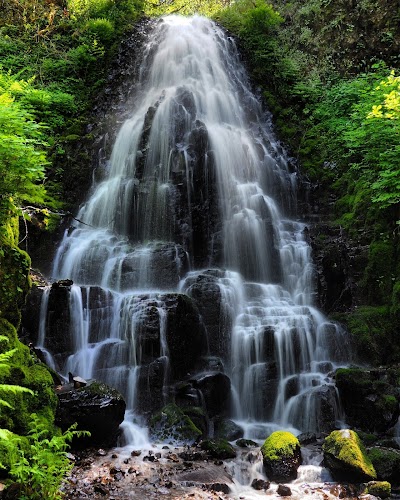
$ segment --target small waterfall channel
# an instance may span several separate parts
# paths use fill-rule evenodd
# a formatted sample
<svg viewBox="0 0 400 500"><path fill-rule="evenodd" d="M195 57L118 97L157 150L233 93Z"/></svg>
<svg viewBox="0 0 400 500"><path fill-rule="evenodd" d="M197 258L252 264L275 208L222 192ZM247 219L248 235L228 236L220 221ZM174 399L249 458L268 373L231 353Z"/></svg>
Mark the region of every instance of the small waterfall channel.
<svg viewBox="0 0 400 500"><path fill-rule="evenodd" d="M146 440L146 417L173 399L195 397L206 375L219 376L227 388L225 413L245 430L245 438L264 439L274 429L289 429L296 433L328 431L341 416L331 372L347 360L345 334L314 307L313 269L305 224L296 219L296 173L271 129L270 117L262 111L259 101L252 92L234 44L212 21L199 17L168 16L157 23L145 48L135 97L129 118L121 126L103 179L95 184L73 227L66 232L54 260L53 279L74 281L68 292L69 336L57 353L52 346L52 287L44 290L38 343L62 372L99 379L122 391L128 408L124 424L125 440L137 446ZM185 380L192 389L184 395L176 388ZM208 409L210 422L222 410Z"/></svg>

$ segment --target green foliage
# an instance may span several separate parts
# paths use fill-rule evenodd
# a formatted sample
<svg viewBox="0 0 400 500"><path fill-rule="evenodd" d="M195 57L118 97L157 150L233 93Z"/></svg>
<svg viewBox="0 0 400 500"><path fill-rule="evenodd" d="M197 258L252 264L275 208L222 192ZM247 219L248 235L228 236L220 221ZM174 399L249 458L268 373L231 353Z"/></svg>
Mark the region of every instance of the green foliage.
<svg viewBox="0 0 400 500"><path fill-rule="evenodd" d="M266 4L263 0L239 0L227 8L215 14L214 18L231 32L239 37L243 48L257 78L263 78L266 72L273 73L276 65L280 65L280 58L279 47L276 39L277 27L282 23L283 19L273 8L270 4Z"/></svg>
<svg viewBox="0 0 400 500"><path fill-rule="evenodd" d="M32 413L29 431L27 437L28 447L20 437L4 431L0 434L0 439L14 460L10 463L9 474L13 481L19 485L20 499L59 499L63 497L60 488L73 466L67 456L68 443L76 436L88 435L86 431L75 431L76 424L62 434L53 436L49 431L47 423L36 415Z"/></svg>
<svg viewBox="0 0 400 500"><path fill-rule="evenodd" d="M4 209L9 207L12 198L33 203L42 203L45 197L44 188L40 183L44 177L44 167L47 162L43 148L43 136L40 125L35 122L32 115L12 98L10 88L14 83L12 78L0 73L0 174L2 181L0 188L0 203L3 208L0 213L0 225L5 222Z"/></svg>
<svg viewBox="0 0 400 500"><path fill-rule="evenodd" d="M352 335L356 357L369 365L377 366L400 362L399 334L398 329L398 315L391 313L389 308L386 304L385 306L362 306L357 308L351 312L335 316L336 319L344 323L349 332Z"/></svg>
<svg viewBox="0 0 400 500"><path fill-rule="evenodd" d="M27 432L30 420L30 414L34 412L46 419L49 428L53 428L54 417L57 401L53 388L53 380L45 366L33 358L28 347L20 343L17 338L16 329L4 319L0 318L0 336L9 339L0 343L0 352L4 353L10 350L14 351L12 356L7 363L7 367L0 372L0 398L6 401L10 407L3 407L0 413L0 427L22 434ZM25 391L2 389L10 385L23 387L29 389Z"/></svg>
<svg viewBox="0 0 400 500"><path fill-rule="evenodd" d="M11 394L11 395L15 395L23 393L29 393L33 396L33 391L29 389L17 385L5 384L0 383L0 406L7 407L11 409L13 408L8 401L4 399L1 399L1 395L5 393L6 397ZM17 351L16 347L15 349L8 350L2 353L0 352L0 376L5 376L9 375L11 362L13 356ZM0 335L0 345L4 344L9 342L8 336Z"/></svg>
<svg viewBox="0 0 400 500"><path fill-rule="evenodd" d="M298 440L292 433L285 431L276 431L271 434L265 441L261 448L261 451L263 458L271 462L277 461L284 459L285 457L289 458L293 456L296 451L300 449L300 444Z"/></svg>
<svg viewBox="0 0 400 500"><path fill-rule="evenodd" d="M189 2L185 0L157 0L145 2L144 6L146 15L153 17L157 17L171 14L190 15L198 14L206 16L211 16L231 3L230 0L193 0Z"/></svg>

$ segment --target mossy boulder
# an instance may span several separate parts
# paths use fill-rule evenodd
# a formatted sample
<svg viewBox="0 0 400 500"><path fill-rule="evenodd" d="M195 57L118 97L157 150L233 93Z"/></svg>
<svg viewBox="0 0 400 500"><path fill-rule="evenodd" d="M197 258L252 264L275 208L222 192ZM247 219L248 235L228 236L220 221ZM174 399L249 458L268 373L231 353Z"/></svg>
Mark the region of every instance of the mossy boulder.
<svg viewBox="0 0 400 500"><path fill-rule="evenodd" d="M324 462L334 478L339 481L348 481L354 483L370 481L378 478L374 467L361 441L356 432L346 429L332 432L325 440L323 446L324 458Z"/></svg>
<svg viewBox="0 0 400 500"><path fill-rule="evenodd" d="M215 458L222 460L236 457L236 453L232 445L225 439L209 439L201 442L200 447L205 450L210 457Z"/></svg>
<svg viewBox="0 0 400 500"><path fill-rule="evenodd" d="M150 420L149 425L149 429L152 436L156 440L172 442L176 444L191 444L197 440L202 434L201 430L195 425L189 416L185 414L181 408L174 404L170 403L157 412Z"/></svg>
<svg viewBox="0 0 400 500"><path fill-rule="evenodd" d="M398 419L399 415L399 407L397 386L400 373L398 369L387 369L383 368L370 370L355 368L346 369L342 368L336 371L336 383L346 415L348 424L366 432L373 432L382 433L394 426Z"/></svg>
<svg viewBox="0 0 400 500"><path fill-rule="evenodd" d="M56 423L63 431L67 430L73 423L77 422L78 426L78 430L86 430L90 432L90 436L82 437L72 442L73 447L83 447L92 446L105 448L115 446L120 432L120 425L123 420L126 407L126 403L122 396L116 389L112 388L105 384L97 381L90 381L88 385L75 389L72 384L65 386L57 391L59 403L56 415Z"/></svg>
<svg viewBox="0 0 400 500"><path fill-rule="evenodd" d="M244 432L243 428L238 425L233 421L229 419L225 419L216 422L215 435L218 439L219 438L225 439L229 441L233 441L241 438L244 436Z"/></svg>
<svg viewBox="0 0 400 500"><path fill-rule="evenodd" d="M261 448L264 468L267 476L270 480L280 483L290 481L296 479L297 475L297 470L302 461L299 441L292 433L285 431L275 431L265 441Z"/></svg>
<svg viewBox="0 0 400 500"><path fill-rule="evenodd" d="M364 494L372 495L374 497L378 497L383 499L388 498L391 496L391 485L389 482L385 481L372 481L367 483L365 489L363 493Z"/></svg>
<svg viewBox="0 0 400 500"><path fill-rule="evenodd" d="M393 484L398 485L400 484L400 451L394 449L382 447L373 447L368 449L368 455L376 471L378 479L382 481L388 481Z"/></svg>

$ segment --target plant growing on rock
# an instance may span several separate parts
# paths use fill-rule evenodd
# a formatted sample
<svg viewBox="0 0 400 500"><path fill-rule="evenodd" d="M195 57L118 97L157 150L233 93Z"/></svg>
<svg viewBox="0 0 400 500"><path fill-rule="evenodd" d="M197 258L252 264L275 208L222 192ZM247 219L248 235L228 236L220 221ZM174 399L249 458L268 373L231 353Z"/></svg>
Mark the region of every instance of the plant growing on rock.
<svg viewBox="0 0 400 500"><path fill-rule="evenodd" d="M261 448L264 467L268 478L277 482L284 482L296 479L297 475L297 470L301 463L302 459L301 460L300 444L298 440L292 433L285 431L275 431L265 441Z"/></svg>

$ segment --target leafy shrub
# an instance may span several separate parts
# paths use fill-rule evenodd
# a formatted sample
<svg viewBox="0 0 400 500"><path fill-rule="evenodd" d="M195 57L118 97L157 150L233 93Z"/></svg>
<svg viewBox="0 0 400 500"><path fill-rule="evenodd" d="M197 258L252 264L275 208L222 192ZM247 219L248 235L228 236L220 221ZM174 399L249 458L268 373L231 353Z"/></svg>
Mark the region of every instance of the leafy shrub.
<svg viewBox="0 0 400 500"><path fill-rule="evenodd" d="M93 35L97 39L103 44L110 42L113 38L115 34L114 25L110 20L103 18L99 18L95 19L92 19L87 22L86 27L86 31Z"/></svg>

